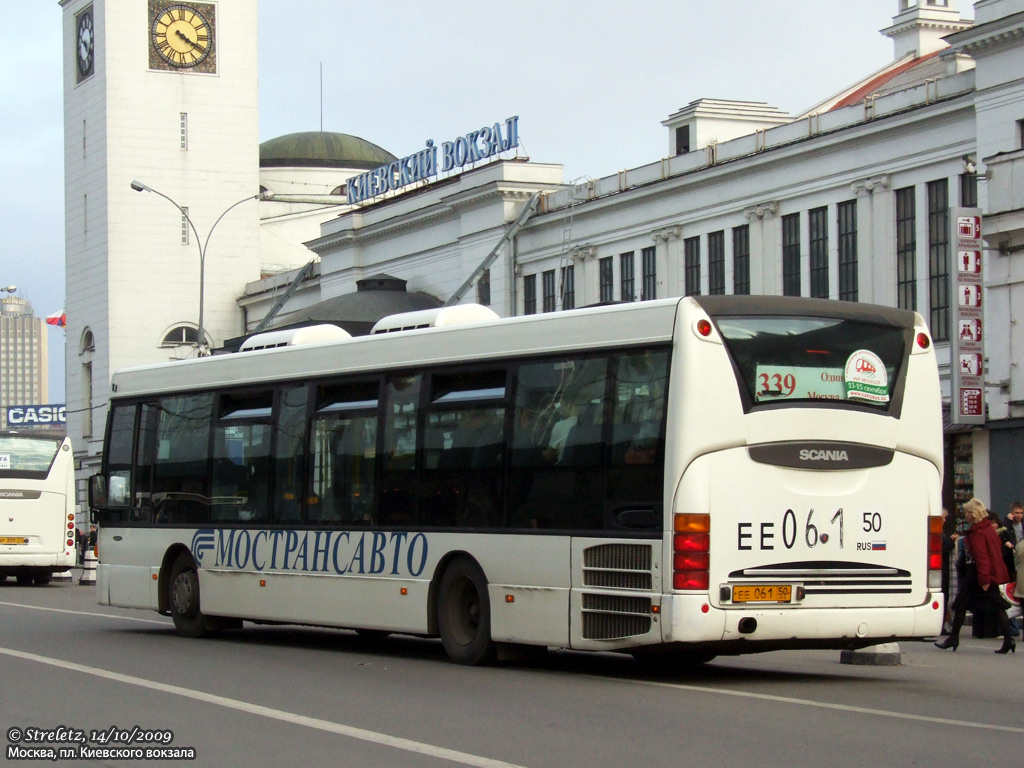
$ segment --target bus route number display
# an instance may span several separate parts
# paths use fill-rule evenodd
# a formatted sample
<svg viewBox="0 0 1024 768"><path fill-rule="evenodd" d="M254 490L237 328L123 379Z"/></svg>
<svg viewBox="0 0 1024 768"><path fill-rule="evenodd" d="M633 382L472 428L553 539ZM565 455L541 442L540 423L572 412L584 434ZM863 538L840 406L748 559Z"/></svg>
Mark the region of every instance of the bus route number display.
<svg viewBox="0 0 1024 768"><path fill-rule="evenodd" d="M884 363L878 355L866 349L859 349L849 356L844 368L837 368L758 365L756 369L756 398L758 402L790 399L813 400L860 400L868 402L885 403L889 401L888 376Z"/></svg>
<svg viewBox="0 0 1024 768"><path fill-rule="evenodd" d="M792 399L825 399L842 400L846 399L844 384L843 370L839 368L812 368L788 366L766 366L758 365L756 371L756 397L758 402Z"/></svg>

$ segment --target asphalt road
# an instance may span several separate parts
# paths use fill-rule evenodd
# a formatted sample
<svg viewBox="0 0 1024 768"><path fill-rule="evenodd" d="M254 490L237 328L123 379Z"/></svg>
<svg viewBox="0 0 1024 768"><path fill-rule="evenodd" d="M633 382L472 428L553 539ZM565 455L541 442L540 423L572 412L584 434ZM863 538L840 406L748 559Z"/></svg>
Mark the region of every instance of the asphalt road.
<svg viewBox="0 0 1024 768"><path fill-rule="evenodd" d="M530 768L677 766L931 766L972 765L1021 767L1024 760L1024 643L1017 655L994 655L999 641L963 639L958 653L941 652L929 643L902 644L902 666L880 667L839 664L840 652L783 652L719 659L688 675L645 671L628 656L552 651L539 659L487 668L465 668L448 663L438 641L396 636L371 642L344 630L255 626L214 639L188 640L175 635L171 621L156 614L97 606L92 588L75 583L23 588L10 580L0 584L0 721L5 759L25 755L45 758L47 749L73 749L76 756L44 761L52 765L173 765L175 760L140 760L152 749L194 750L198 766L526 766ZM141 751L84 752L82 748Z"/></svg>

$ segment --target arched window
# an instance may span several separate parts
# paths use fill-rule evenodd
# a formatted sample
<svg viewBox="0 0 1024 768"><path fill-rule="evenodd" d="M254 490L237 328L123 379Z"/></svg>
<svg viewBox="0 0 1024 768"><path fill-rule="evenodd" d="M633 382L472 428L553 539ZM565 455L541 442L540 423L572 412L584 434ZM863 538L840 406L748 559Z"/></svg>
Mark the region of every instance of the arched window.
<svg viewBox="0 0 1024 768"><path fill-rule="evenodd" d="M80 355L89 352L93 352L95 349L95 343L94 336L90 328L87 327L83 332L80 345Z"/></svg>
<svg viewBox="0 0 1024 768"><path fill-rule="evenodd" d="M346 185L343 184L333 189L330 193L330 195L335 196L346 197Z"/></svg>
<svg viewBox="0 0 1024 768"><path fill-rule="evenodd" d="M165 336L162 341L161 346L166 347L173 347L185 345L191 346L196 344L198 339L198 330L194 327L186 325L180 325L171 329Z"/></svg>

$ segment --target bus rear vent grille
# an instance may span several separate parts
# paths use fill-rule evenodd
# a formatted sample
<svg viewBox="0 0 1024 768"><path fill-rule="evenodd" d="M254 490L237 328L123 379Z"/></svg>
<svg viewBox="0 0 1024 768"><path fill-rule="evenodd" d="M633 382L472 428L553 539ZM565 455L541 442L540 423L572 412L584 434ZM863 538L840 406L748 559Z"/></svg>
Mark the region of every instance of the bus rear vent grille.
<svg viewBox="0 0 1024 768"><path fill-rule="evenodd" d="M585 549L583 553L584 566L583 575L584 585L588 586L614 589L649 590L653 588L652 567L652 546L644 544L604 544Z"/></svg>
<svg viewBox="0 0 1024 768"><path fill-rule="evenodd" d="M643 635L649 632L652 624L650 598L596 594L583 594L582 635L584 639L607 640Z"/></svg>

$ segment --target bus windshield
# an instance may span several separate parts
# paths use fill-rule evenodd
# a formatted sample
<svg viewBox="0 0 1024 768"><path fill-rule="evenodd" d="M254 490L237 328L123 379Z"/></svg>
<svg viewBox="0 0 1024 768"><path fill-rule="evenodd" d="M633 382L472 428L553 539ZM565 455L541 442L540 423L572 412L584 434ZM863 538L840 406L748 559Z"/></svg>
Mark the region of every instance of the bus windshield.
<svg viewBox="0 0 1024 768"><path fill-rule="evenodd" d="M864 405L883 410L889 410L907 348L906 332L904 328L838 318L778 316L719 316L716 323L734 364L741 387L754 405L770 402L834 401Z"/></svg>
<svg viewBox="0 0 1024 768"><path fill-rule="evenodd" d="M59 439L29 437L18 435L0 435L0 476L9 473L29 473L46 475L49 471L61 443Z"/></svg>

